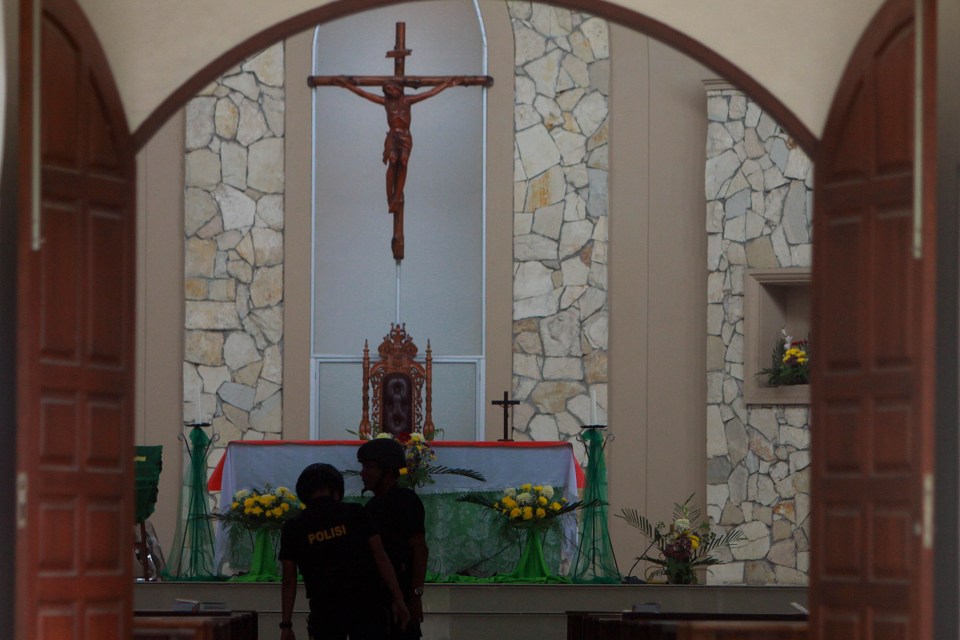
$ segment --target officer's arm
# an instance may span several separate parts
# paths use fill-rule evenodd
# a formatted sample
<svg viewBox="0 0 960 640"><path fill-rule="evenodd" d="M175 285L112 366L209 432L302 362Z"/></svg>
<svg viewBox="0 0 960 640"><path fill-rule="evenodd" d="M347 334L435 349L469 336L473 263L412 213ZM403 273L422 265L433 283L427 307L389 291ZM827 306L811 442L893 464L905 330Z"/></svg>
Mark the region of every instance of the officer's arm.
<svg viewBox="0 0 960 640"><path fill-rule="evenodd" d="M416 590L422 590L425 581L426 575L429 552L424 533L420 532L411 536L408 540L413 552L412 561L412 576L411 587ZM422 623L423 618L422 607L419 602L420 598L416 595L413 605L414 613Z"/></svg>
<svg viewBox="0 0 960 640"><path fill-rule="evenodd" d="M286 625L292 621L293 610L296 597L298 571L296 562L289 560L282 560L282 567L281 608L281 624ZM284 640L294 640L295 636L291 628L282 628L281 638Z"/></svg>
<svg viewBox="0 0 960 640"><path fill-rule="evenodd" d="M401 628L405 628L410 619L410 614L405 604L403 594L399 586L393 566L383 547L380 535L373 535L368 540L368 545L380 574L391 594L393 602L392 609L397 622Z"/></svg>

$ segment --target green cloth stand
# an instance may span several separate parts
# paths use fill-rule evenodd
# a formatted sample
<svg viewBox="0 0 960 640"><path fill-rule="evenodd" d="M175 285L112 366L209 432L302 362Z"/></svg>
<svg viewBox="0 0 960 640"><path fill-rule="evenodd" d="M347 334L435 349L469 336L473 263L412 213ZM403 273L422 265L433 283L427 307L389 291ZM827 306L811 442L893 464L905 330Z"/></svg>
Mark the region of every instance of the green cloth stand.
<svg viewBox="0 0 960 640"><path fill-rule="evenodd" d="M274 530L265 527L255 530L253 553L251 560L249 572L230 578L228 582L281 582L281 576L278 570L274 539Z"/></svg>
<svg viewBox="0 0 960 640"><path fill-rule="evenodd" d="M136 491L135 518L135 523L144 523L154 511L158 495L158 487L159 479L162 468L162 446L135 446L135 487Z"/></svg>
<svg viewBox="0 0 960 640"><path fill-rule="evenodd" d="M188 439L181 434L178 438L184 443L189 463L184 474L184 484L180 499L180 513L171 560L163 576L165 580L200 581L219 581L224 579L217 576L214 565L214 538L212 524L209 518L209 494L207 488L207 458L211 446L219 437L209 438L203 429L210 424L189 424L190 430Z"/></svg>
<svg viewBox="0 0 960 640"><path fill-rule="evenodd" d="M595 500L601 501L599 507L583 510L581 523L578 553L571 575L574 583L583 584L619 584L622 580L613 550L608 527L608 483L604 452L606 440L599 427L583 427L581 438L587 446L588 464L583 502L588 503Z"/></svg>

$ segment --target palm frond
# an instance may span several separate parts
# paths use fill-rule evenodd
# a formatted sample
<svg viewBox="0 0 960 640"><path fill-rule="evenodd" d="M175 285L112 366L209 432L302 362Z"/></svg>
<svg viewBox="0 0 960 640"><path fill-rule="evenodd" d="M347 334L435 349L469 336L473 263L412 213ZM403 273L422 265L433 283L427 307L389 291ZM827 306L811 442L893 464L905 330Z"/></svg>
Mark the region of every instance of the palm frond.
<svg viewBox="0 0 960 640"><path fill-rule="evenodd" d="M658 536L654 527L647 518L643 516L634 508L622 508L620 513L614 515L626 521L631 526L637 529L648 539L652 541L657 540Z"/></svg>
<svg viewBox="0 0 960 640"><path fill-rule="evenodd" d="M426 467L426 470L429 475L454 475L471 478L480 482L486 482L485 476L479 472L471 469L453 468L440 465L431 465Z"/></svg>
<svg viewBox="0 0 960 640"><path fill-rule="evenodd" d="M490 498L482 494L469 493L457 497L456 501L459 502L469 503L478 505L493 509L493 502L491 502Z"/></svg>

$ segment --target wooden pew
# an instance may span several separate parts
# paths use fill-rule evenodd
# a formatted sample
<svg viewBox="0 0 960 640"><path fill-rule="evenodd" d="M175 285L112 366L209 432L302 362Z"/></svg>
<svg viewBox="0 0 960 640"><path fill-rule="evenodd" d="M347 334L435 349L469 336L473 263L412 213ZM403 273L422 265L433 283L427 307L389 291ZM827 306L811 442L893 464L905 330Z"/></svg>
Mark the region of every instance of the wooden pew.
<svg viewBox="0 0 960 640"><path fill-rule="evenodd" d="M808 622L768 622L746 621L739 622L725 621L721 622L711 621L700 621L680 623L677 629L677 640L808 640Z"/></svg>
<svg viewBox="0 0 960 640"><path fill-rule="evenodd" d="M742 614L720 613L677 613L583 612L569 611L567 615L567 640L807 640L807 618L802 614Z"/></svg>
<svg viewBox="0 0 960 640"><path fill-rule="evenodd" d="M164 612L134 612L133 640L258 640L258 624L256 612L245 611L200 613Z"/></svg>

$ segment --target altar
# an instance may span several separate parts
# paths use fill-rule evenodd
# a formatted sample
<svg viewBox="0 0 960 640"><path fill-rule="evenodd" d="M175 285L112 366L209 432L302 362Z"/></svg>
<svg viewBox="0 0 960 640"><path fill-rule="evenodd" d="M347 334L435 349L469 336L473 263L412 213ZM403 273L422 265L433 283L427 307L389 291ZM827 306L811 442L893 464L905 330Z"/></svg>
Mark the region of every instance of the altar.
<svg viewBox="0 0 960 640"><path fill-rule="evenodd" d="M565 442L453 442L435 441L431 443L437 457L436 465L474 470L485 476L485 483L456 475L438 474L433 476L434 483L417 489L426 510L427 543L430 549L429 572L434 579L449 579L457 574L486 575L510 571L519 554L519 541L503 534L501 524L490 511L474 505L457 502L456 497L471 492L489 493L493 502L504 489L528 483L550 485L571 502L578 499L578 491L583 483L583 473L573 454L572 444ZM355 454L362 441L231 441L207 484L210 491L220 491L220 510L228 510L235 491L266 486L293 488L302 469L315 462L329 463L345 473L345 499L360 499L362 487L359 476L348 473L361 469ZM559 529L547 537L545 548L548 563L554 571L564 573L574 560L577 552L577 522L574 513L561 518ZM243 570L247 550L218 526L216 537L217 567L228 564L231 570Z"/></svg>

